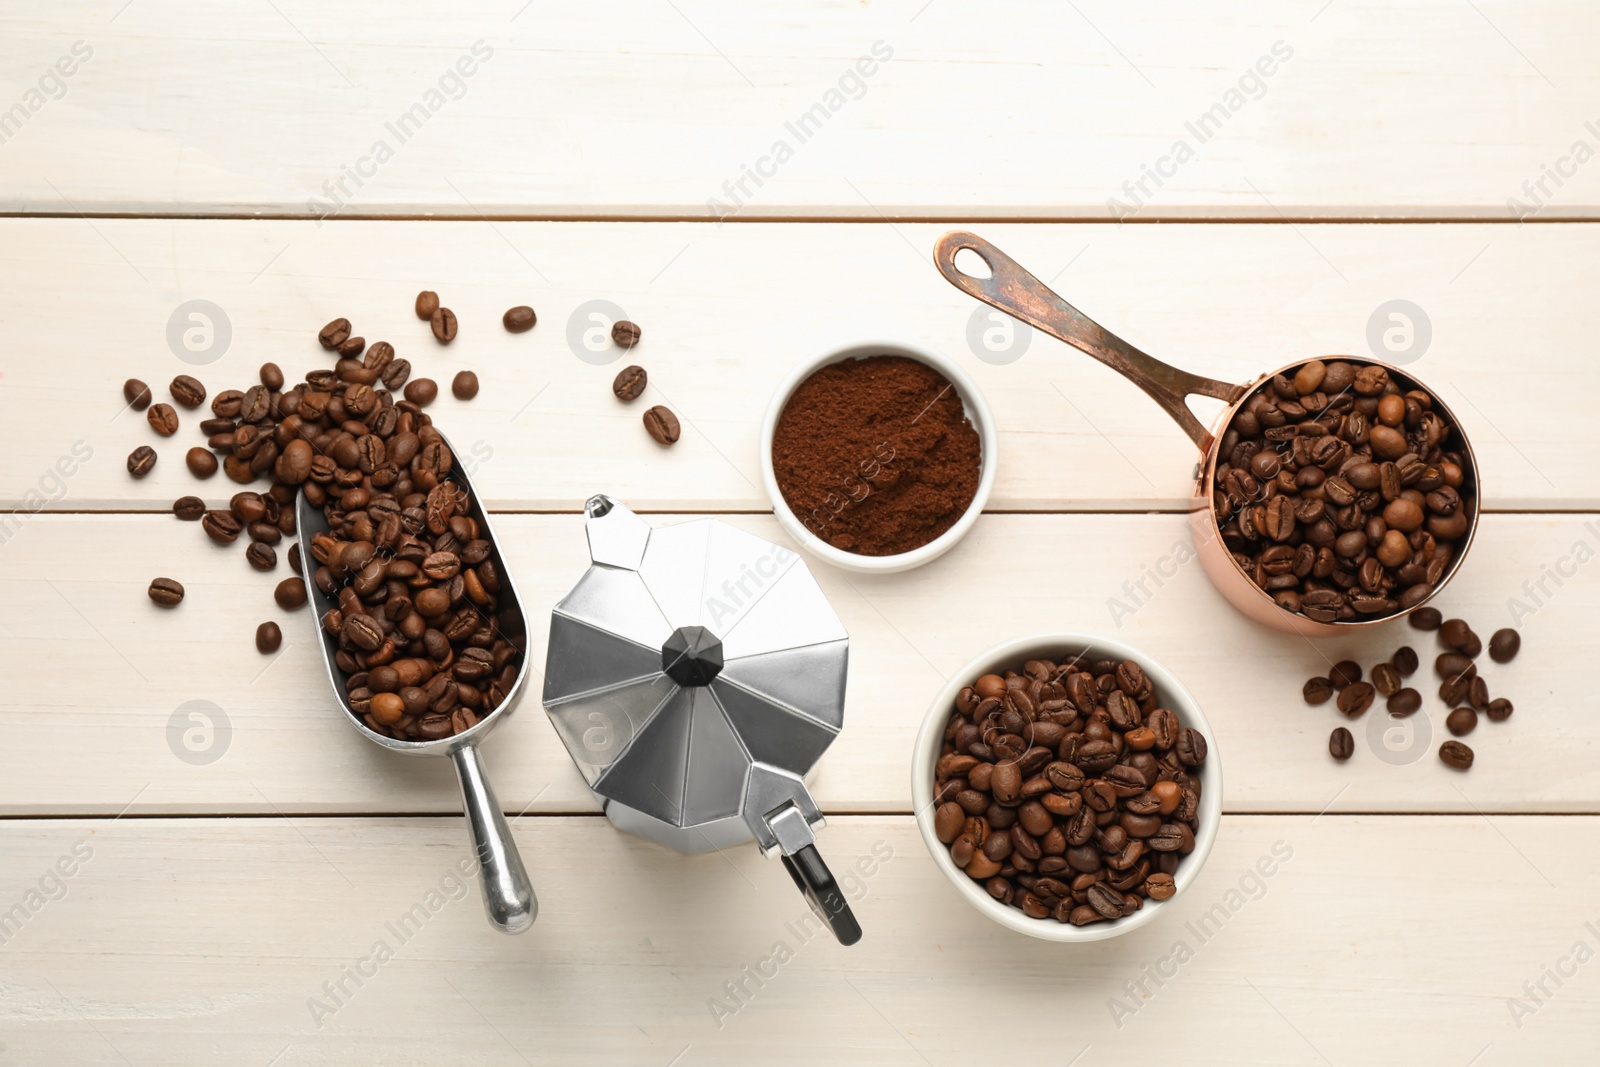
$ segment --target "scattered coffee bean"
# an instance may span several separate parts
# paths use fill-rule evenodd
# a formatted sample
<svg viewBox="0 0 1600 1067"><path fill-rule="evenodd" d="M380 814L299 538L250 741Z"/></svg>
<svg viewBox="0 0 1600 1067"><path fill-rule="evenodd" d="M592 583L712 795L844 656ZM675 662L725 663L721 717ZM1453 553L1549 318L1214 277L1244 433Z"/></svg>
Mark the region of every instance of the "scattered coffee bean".
<svg viewBox="0 0 1600 1067"><path fill-rule="evenodd" d="M1404 717L1415 713L1421 706L1421 695L1415 688L1401 688L1388 698L1386 702L1386 709L1391 717Z"/></svg>
<svg viewBox="0 0 1600 1067"><path fill-rule="evenodd" d="M259 571L270 571L274 569L277 561L276 552L272 545L263 541L252 541L246 552L246 559L250 566Z"/></svg>
<svg viewBox="0 0 1600 1067"><path fill-rule="evenodd" d="M298 542L290 545L287 555L289 564L293 572L297 575L303 575L303 571L301 557Z"/></svg>
<svg viewBox="0 0 1600 1067"><path fill-rule="evenodd" d="M271 621L260 623L256 631L255 642L257 650L264 655L269 655L277 651L282 643L282 633L278 623Z"/></svg>
<svg viewBox="0 0 1600 1067"><path fill-rule="evenodd" d="M172 436L179 429L179 420L176 412L171 406L163 403L158 403L151 406L146 413L147 420L152 429L162 436Z"/></svg>
<svg viewBox="0 0 1600 1067"><path fill-rule="evenodd" d="M1069 661L1029 660L1019 671L982 675L957 696L935 772L934 829L955 862L993 898L1033 918L1080 925L1131 915L1147 899L1161 902L1174 896L1177 865L1195 846L1207 739L1160 705L1160 695L1137 662L1083 662L1076 656Z"/></svg>
<svg viewBox="0 0 1600 1067"><path fill-rule="evenodd" d="M611 334L614 343L623 348L631 348L638 344L641 338L642 332L639 326L629 320L619 320L612 325Z"/></svg>
<svg viewBox="0 0 1600 1067"><path fill-rule="evenodd" d="M430 321L434 312L440 307L439 295L434 291L424 290L418 293L415 302L415 313L418 318L424 321Z"/></svg>
<svg viewBox="0 0 1600 1067"><path fill-rule="evenodd" d="M666 407L658 405L647 410L643 417L644 426L649 434L659 445L672 445L680 438L681 428L678 418Z"/></svg>
<svg viewBox="0 0 1600 1067"><path fill-rule="evenodd" d="M285 384L285 377L280 367L275 362L266 362L260 366L258 374L259 380L263 387L272 392L281 392Z"/></svg>
<svg viewBox="0 0 1600 1067"><path fill-rule="evenodd" d="M1487 717L1493 722L1503 722L1512 715L1514 709L1512 703L1509 699L1501 697L1490 700L1486 712Z"/></svg>
<svg viewBox="0 0 1600 1067"><path fill-rule="evenodd" d="M612 388L615 396L625 402L631 402L643 393L647 385L648 374L641 366L631 365L620 371L614 380Z"/></svg>
<svg viewBox="0 0 1600 1067"><path fill-rule="evenodd" d="M202 479L210 478L217 472L219 464L215 454L206 448L196 446L188 450L185 457L185 463L191 473L196 477Z"/></svg>
<svg viewBox="0 0 1600 1067"><path fill-rule="evenodd" d="M457 372L452 381L452 393L458 400L471 400L479 393L479 381L477 376L473 371L464 371Z"/></svg>
<svg viewBox="0 0 1600 1067"><path fill-rule="evenodd" d="M1358 663L1350 660L1345 660L1337 663L1330 669L1329 678L1336 689L1342 690L1348 686L1361 681L1363 674L1362 669Z"/></svg>
<svg viewBox="0 0 1600 1067"><path fill-rule="evenodd" d="M1409 617L1410 625L1416 629L1426 631L1434 631L1439 629L1442 623L1442 614L1438 609L1426 606L1416 609Z"/></svg>
<svg viewBox="0 0 1600 1067"><path fill-rule="evenodd" d="M1458 618L1452 618L1443 622L1438 632L1438 636L1441 643L1450 648L1459 650L1461 646L1467 642L1468 635L1472 634L1472 630L1465 620Z"/></svg>
<svg viewBox="0 0 1600 1067"><path fill-rule="evenodd" d="M1419 665L1419 658L1417 652L1410 646L1402 646L1391 656L1391 661L1402 676L1408 677L1416 671Z"/></svg>
<svg viewBox="0 0 1600 1067"><path fill-rule="evenodd" d="M1467 770L1472 766L1474 754L1472 749L1459 741L1447 740L1440 746L1439 753L1440 758L1446 765L1458 770Z"/></svg>
<svg viewBox="0 0 1600 1067"><path fill-rule="evenodd" d="M408 360L398 357L385 366L380 376L382 382L391 392L400 390L408 381L412 368Z"/></svg>
<svg viewBox="0 0 1600 1067"><path fill-rule="evenodd" d="M149 388L142 380L131 378L126 380L123 386L123 394L126 402L134 411L144 411L149 405L152 398Z"/></svg>
<svg viewBox="0 0 1600 1067"><path fill-rule="evenodd" d="M244 527L231 511L210 510L206 512L201 521L202 529L217 544L229 544L236 540Z"/></svg>
<svg viewBox="0 0 1600 1067"><path fill-rule="evenodd" d="M134 449L127 458L127 471L135 478L142 478L147 475L157 462L157 453L149 446L141 445Z"/></svg>
<svg viewBox="0 0 1600 1067"><path fill-rule="evenodd" d="M1474 730L1478 721L1478 714L1472 707L1458 707L1449 713L1446 718L1446 727L1453 736L1465 736Z"/></svg>
<svg viewBox="0 0 1600 1067"><path fill-rule="evenodd" d="M1402 688L1402 681L1400 673L1397 667L1391 663L1385 663L1377 664L1372 671L1372 683L1377 692L1384 697L1391 697Z"/></svg>
<svg viewBox="0 0 1600 1067"><path fill-rule="evenodd" d="M1353 736L1349 729L1341 726L1334 729L1329 737L1329 752L1334 759L1342 762L1351 758L1354 750Z"/></svg>
<svg viewBox="0 0 1600 1067"><path fill-rule="evenodd" d="M419 408L427 407L436 399L438 391L436 382L428 378L418 378L411 381L405 386L404 393L405 399Z"/></svg>
<svg viewBox="0 0 1600 1067"><path fill-rule="evenodd" d="M274 598L279 607L285 610L295 610L305 605L308 598L304 579L297 577L290 577L283 580L276 585L274 592Z"/></svg>
<svg viewBox="0 0 1600 1067"><path fill-rule="evenodd" d="M509 308L503 315L503 325L508 332L517 333L525 332L533 328L536 323L536 315L533 308L525 305Z"/></svg>
<svg viewBox="0 0 1600 1067"><path fill-rule="evenodd" d="M207 394L204 385L192 376L181 374L173 379L169 385L169 393L177 403L188 409L196 409L204 402Z"/></svg>
<svg viewBox="0 0 1600 1067"><path fill-rule="evenodd" d="M158 577L151 581L147 591L149 598L159 606L171 608L177 605L183 600L185 593L184 587L176 581L168 578Z"/></svg>
<svg viewBox="0 0 1600 1067"><path fill-rule="evenodd" d="M1502 628L1492 635L1489 644L1489 655L1494 662L1501 663L1507 663L1515 657L1520 649L1520 634L1516 629Z"/></svg>
<svg viewBox="0 0 1600 1067"><path fill-rule="evenodd" d="M201 498L194 496L184 496L174 501L173 512L177 518L184 521L198 521L203 517L206 511L206 504Z"/></svg>
<svg viewBox="0 0 1600 1067"><path fill-rule="evenodd" d="M1319 705L1326 702L1334 693L1332 682L1327 677L1311 677L1303 686L1303 698L1308 705Z"/></svg>
<svg viewBox="0 0 1600 1067"><path fill-rule="evenodd" d="M437 341L442 344L449 344L456 338L458 330L458 322L454 312L447 308L442 306L435 309L430 316L430 324L431 330Z"/></svg>
<svg viewBox="0 0 1600 1067"><path fill-rule="evenodd" d="M1371 684L1364 682L1354 682L1340 691L1337 701L1338 710L1350 719L1358 718L1370 708L1375 698L1375 691Z"/></svg>
<svg viewBox="0 0 1600 1067"><path fill-rule="evenodd" d="M319 331L318 340L322 347L330 351L335 350L351 336L351 324L348 319L342 317L331 321Z"/></svg>

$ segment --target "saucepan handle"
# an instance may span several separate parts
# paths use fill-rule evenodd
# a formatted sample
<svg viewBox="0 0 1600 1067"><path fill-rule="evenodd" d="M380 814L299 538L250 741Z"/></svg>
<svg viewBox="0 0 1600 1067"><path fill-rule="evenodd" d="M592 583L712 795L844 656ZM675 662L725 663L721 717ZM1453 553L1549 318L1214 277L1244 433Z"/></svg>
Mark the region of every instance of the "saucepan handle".
<svg viewBox="0 0 1600 1067"><path fill-rule="evenodd" d="M452 755L460 782L465 812L478 863L485 908L490 924L506 934L519 934L531 927L537 915L537 902L515 842L484 770L475 744L465 744L453 750Z"/></svg>
<svg viewBox="0 0 1600 1067"><path fill-rule="evenodd" d="M803 846L792 854L783 854L781 858L787 870L816 915L826 924L841 944L847 946L853 945L861 939L862 931L841 889L814 844Z"/></svg>
<svg viewBox="0 0 1600 1067"><path fill-rule="evenodd" d="M968 231L952 231L942 236L935 244L934 262L941 275L964 292L1071 345L1119 372L1152 397L1179 425L1204 455L1212 444L1212 435L1189 409L1184 398L1198 394L1233 403L1243 396L1247 386L1218 381L1177 369L1150 356L1094 322L990 242ZM969 249L983 259L991 270L988 279L965 274L955 265L956 254Z"/></svg>

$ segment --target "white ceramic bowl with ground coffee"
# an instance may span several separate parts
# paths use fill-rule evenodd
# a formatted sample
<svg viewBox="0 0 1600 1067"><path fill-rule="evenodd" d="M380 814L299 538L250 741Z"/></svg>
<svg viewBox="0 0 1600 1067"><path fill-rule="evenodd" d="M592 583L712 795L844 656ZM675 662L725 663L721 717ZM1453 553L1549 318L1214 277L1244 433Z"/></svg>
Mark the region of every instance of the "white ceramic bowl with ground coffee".
<svg viewBox="0 0 1600 1067"><path fill-rule="evenodd" d="M760 446L762 478L779 523L800 546L815 557L847 570L872 573L891 573L913 569L949 551L971 529L986 504L996 475L998 435L991 411L975 383L954 361L918 345L895 341L866 341L828 350L798 365L775 391L763 420ZM927 542L904 551L873 555L838 547L814 532L784 497L774 466L773 449L780 420L795 391L820 369L834 364L880 356L901 357L922 363L944 377L959 398L966 417L977 435L979 447L977 485L971 500L953 524ZM849 496L848 484L866 487L861 491L870 491L871 480L863 472L877 470L877 457L868 453L837 475L843 495ZM818 525L817 509L812 509L812 525Z"/></svg>

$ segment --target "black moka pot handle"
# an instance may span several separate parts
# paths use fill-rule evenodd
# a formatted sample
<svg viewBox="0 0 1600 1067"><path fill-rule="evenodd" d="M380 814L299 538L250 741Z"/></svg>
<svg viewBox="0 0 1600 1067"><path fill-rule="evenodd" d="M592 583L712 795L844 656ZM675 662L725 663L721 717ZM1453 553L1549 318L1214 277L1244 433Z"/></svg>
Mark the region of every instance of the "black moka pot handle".
<svg viewBox="0 0 1600 1067"><path fill-rule="evenodd" d="M840 943L845 946L853 945L861 939L862 931L841 889L814 844L805 846L793 853L781 855L784 865L816 915L826 924Z"/></svg>

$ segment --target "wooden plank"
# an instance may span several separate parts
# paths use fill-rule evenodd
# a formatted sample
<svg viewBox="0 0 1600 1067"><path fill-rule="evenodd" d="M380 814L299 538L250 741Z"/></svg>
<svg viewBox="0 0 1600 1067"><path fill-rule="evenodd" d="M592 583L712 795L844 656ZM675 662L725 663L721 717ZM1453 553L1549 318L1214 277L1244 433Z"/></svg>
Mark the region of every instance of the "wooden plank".
<svg viewBox="0 0 1600 1067"><path fill-rule="evenodd" d="M586 818L525 818L514 828L542 900L538 924L517 940L492 932L456 866L468 856L460 826L439 819L19 821L2 824L4 902L40 902L8 939L0 1006L8 1053L21 1063L149 1064L222 1060L292 1067L313 1063L812 1064L964 1064L1001 1039L978 1020L1024 1020L1030 1056L1051 1064L1162 1060L1181 1047L1186 1064L1582 1063L1600 1018L1590 966L1599 938L1587 888L1599 872L1593 851L1571 846L1599 830L1593 817L1228 817L1202 876L1156 922L1116 940L1067 947L1023 938L985 919L960 899L929 860L908 816L835 818L820 838L836 873L846 871L865 939L845 950L822 935L779 867L749 848L685 858ZM25 897L76 846L72 876L47 885L60 899Z"/></svg>
<svg viewBox="0 0 1600 1067"><path fill-rule="evenodd" d="M1187 439L1138 389L1061 343L1037 335L1014 363L987 363L967 341L976 303L941 280L928 262L934 240L949 226L346 223L0 220L0 248L11 283L0 405L9 454L0 472L0 508L161 509L197 487L182 466L182 451L198 441L198 416L163 443L119 399L122 379L137 375L162 391L175 373L191 371L215 391L252 382L261 361L275 359L293 376L329 363L313 337L327 319L347 314L368 339L390 338L417 369L447 385L434 411L445 429L480 463L482 484L493 508L574 511L593 491L608 490L647 510L766 510L756 442L770 395L794 364L819 350L875 337L909 339L955 358L977 378L1003 431L993 510L1179 510L1189 491L1195 454ZM1600 256L1600 232L1588 226L985 226L982 231L1087 311L1149 351L1229 381L1245 381L1292 360L1334 352L1368 353L1369 321L1391 299L1409 300L1426 314L1432 341L1408 366L1454 407L1481 454L1487 509L1600 510L1600 431L1588 408L1600 388L1600 364L1583 357L1600 331L1600 313L1569 266ZM644 328L644 341L623 360L622 351L569 348L569 320L593 299L611 299ZM455 345L441 349L410 310L416 290L438 289L464 323ZM665 402L685 419L684 439L669 452L655 445L638 424L641 405ZM649 367L653 391L632 408L615 401L608 383L629 359ZM211 347L195 354L182 340L189 300L213 302ZM497 321L506 307L527 302L542 316L531 334L508 335ZM448 397L448 380L463 366L478 371L485 391L467 406ZM127 476L122 458L144 443L155 443L162 459L144 482ZM223 497L234 490L221 476L205 489ZM91 462L74 462L73 448L93 450Z"/></svg>
<svg viewBox="0 0 1600 1067"><path fill-rule="evenodd" d="M270 214L344 211L367 214L705 217L738 207L740 218L938 216L1110 219L1118 202L1142 217L1511 217L1510 197L1562 218L1600 215L1600 175L1574 147L1600 145L1592 103L1600 81L1591 58L1600 12L1580 0L1389 3L1373 0L1289 6L1250 0L1218 13L1088 2L1066 9L1038 0L973 17L958 4L834 2L775 11L710 0L665 5L639 1L598 9L545 2L455 12L444 27L434 9L367 2L331 10L300 0L264 5L72 2L10 13L0 36L8 126L4 211ZM71 77L51 73L65 57Z"/></svg>
<svg viewBox="0 0 1600 1067"><path fill-rule="evenodd" d="M1224 771L1227 810L1246 811L1600 812L1600 721L1573 710L1589 705L1593 681L1571 635L1591 633L1600 595L1592 560L1600 543L1600 516L1488 516L1467 567L1441 598L1443 609L1471 620L1482 636L1520 621L1526 641L1520 657L1510 665L1483 664L1494 694L1510 696L1519 710L1504 724L1483 723L1469 739L1479 758L1467 776L1446 770L1433 753L1445 736L1431 668L1435 639L1399 623L1362 636L1315 643L1262 630L1232 612L1186 555L1187 533L1179 516L990 515L949 556L911 574L869 577L812 567L853 640L845 730L815 771L814 792L828 812L911 811L908 758L913 738L934 695L965 662L997 643L1040 630L1075 630L1115 635L1169 666L1208 711ZM213 546L196 527L161 516L36 516L0 553L0 585L9 606L0 624L7 684L0 698L0 813L137 813L454 812L460 803L447 761L402 759L363 741L330 702L310 645L310 613L286 616L270 601L274 577L249 570L239 549ZM1381 711L1356 724L1358 755L1342 766L1326 756L1327 734L1343 720L1332 707L1306 708L1301 683L1347 655L1372 666L1406 641L1430 664L1413 681L1428 697L1409 734L1385 737ZM500 798L508 811L592 812L594 805L539 705L537 677L531 695L484 749ZM509 563L526 598L535 668L543 667L549 607L569 590L588 563L578 516L523 516L498 523ZM209 701L231 729L189 739L214 761L196 766L183 760L189 701ZM178 578L189 590L184 604L169 613L148 603L144 585L157 574ZM271 661L253 650L253 628L267 617L281 619L288 645ZM771 517L729 516L728 522L771 539L780 536Z"/></svg>

